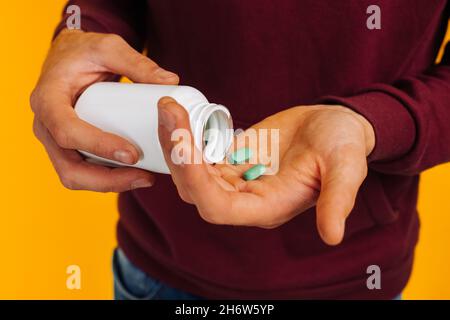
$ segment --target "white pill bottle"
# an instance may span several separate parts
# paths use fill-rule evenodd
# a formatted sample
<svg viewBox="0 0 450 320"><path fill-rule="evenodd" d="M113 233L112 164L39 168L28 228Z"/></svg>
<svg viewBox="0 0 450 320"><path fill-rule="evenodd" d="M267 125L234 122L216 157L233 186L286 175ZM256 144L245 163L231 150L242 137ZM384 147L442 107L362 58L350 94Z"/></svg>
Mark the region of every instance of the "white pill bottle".
<svg viewBox="0 0 450 320"><path fill-rule="evenodd" d="M92 85L85 90L76 102L75 111L81 119L105 131L121 136L135 145L141 153L141 157L137 163L131 166L159 173L170 173L164 158L158 136L158 113L157 104L160 98L164 96L172 97L186 109L189 115L195 146L202 151L204 161L211 163L219 162L224 159L233 140L233 127L231 115L227 108L219 104L209 103L205 96L197 89L187 86L138 84L107 82L100 82ZM96 156L83 151L83 154L97 162L108 165L123 166L124 164Z"/></svg>

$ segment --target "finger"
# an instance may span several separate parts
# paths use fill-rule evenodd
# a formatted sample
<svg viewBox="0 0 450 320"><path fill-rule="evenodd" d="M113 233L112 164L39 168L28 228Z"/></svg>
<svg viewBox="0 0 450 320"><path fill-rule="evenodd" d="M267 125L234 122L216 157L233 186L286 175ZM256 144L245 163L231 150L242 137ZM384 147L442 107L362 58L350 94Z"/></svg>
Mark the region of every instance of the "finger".
<svg viewBox="0 0 450 320"><path fill-rule="evenodd" d="M178 190L182 194L188 193L190 198L197 207L199 212L204 219L212 223L219 224L258 226L265 224L267 219L270 219L270 214L266 207L264 207L264 202L262 197L254 194L231 191L231 185L221 185L227 181L217 182L217 175L212 175L208 173L207 165L203 162L198 164L175 164L172 158L172 149L177 146L182 142L175 143L171 141L171 133L176 129L182 129L187 130L190 134L190 125L188 115L184 108L171 98L165 97L160 100L158 105L159 113L159 137L166 161ZM188 153L195 149L193 139L190 139L189 145L184 148Z"/></svg>
<svg viewBox="0 0 450 320"><path fill-rule="evenodd" d="M195 147L190 127L189 117L185 109L173 99L168 97L164 97L158 102L159 124L159 137L166 161L172 175L172 177L180 192L188 193L198 207L203 205L205 196L204 190L208 190L208 198L213 197L218 198L220 202L223 197L227 197L226 193L220 188L210 174L206 164L202 160L200 151ZM177 129L184 131L190 141L173 142L171 138L172 132ZM178 159L174 159L172 150L176 145L178 149L183 150L183 156L186 163L179 164Z"/></svg>
<svg viewBox="0 0 450 320"><path fill-rule="evenodd" d="M120 36L114 35L109 35L103 38L103 42L100 47L103 53L97 62L105 67L112 72L125 76L134 82L143 83L168 84L174 85L179 83L179 77L174 73L166 70L160 67L153 61L134 49L124 40Z"/></svg>
<svg viewBox="0 0 450 320"><path fill-rule="evenodd" d="M83 161L69 166L70 170L64 176L64 185L71 190L87 190L99 192L123 192L143 188L151 187L154 183L154 177L147 171L139 169L127 167L111 168Z"/></svg>
<svg viewBox="0 0 450 320"><path fill-rule="evenodd" d="M221 172L217 167L216 169L215 165L209 165L208 163L207 168L209 174L217 176L221 176Z"/></svg>
<svg viewBox="0 0 450 320"><path fill-rule="evenodd" d="M121 192L129 190L151 186L154 182L154 178L152 174L143 170L132 168L110 168L86 162L79 153L73 150L68 150L60 148L53 139L48 131L39 121L35 121L34 128L36 135L42 142L64 186L73 190L88 190L102 192Z"/></svg>
<svg viewBox="0 0 450 320"><path fill-rule="evenodd" d="M219 170L220 170L221 174L221 178L233 186L234 190L237 191L243 190L245 188L246 182L241 176L242 176L242 172L237 169L238 166L231 167L227 165L222 165Z"/></svg>
<svg viewBox="0 0 450 320"><path fill-rule="evenodd" d="M48 129L56 142L61 147L65 149L74 149L84 151L105 158L127 164L135 164L139 159L139 153L135 146L125 139L113 134L105 132L78 118L74 110L71 105L69 95L65 94L63 90L59 91L54 88L49 90L46 98L40 101L40 107L35 109L36 115Z"/></svg>
<svg viewBox="0 0 450 320"><path fill-rule="evenodd" d="M345 221L353 208L358 190L365 177L367 170L364 154L358 151L349 151L346 153L342 152L339 160L333 161L325 168L320 168L323 173L321 184L321 189L316 208L317 212L317 227L322 238L328 245L337 245L342 241L345 229Z"/></svg>

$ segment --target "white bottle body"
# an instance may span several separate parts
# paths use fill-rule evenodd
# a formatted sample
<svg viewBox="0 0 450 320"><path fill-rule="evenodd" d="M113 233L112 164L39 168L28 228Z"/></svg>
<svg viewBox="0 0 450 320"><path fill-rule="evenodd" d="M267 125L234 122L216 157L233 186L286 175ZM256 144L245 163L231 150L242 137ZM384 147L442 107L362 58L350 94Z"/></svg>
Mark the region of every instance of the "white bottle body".
<svg viewBox="0 0 450 320"><path fill-rule="evenodd" d="M203 149L201 125L204 127L205 117L198 117L199 110L221 110L221 120L229 120L227 124L222 124L221 128L232 127L231 117L227 109L220 105L210 104L204 95L196 89L188 86L133 84L106 82L95 84L86 89L79 98L75 106L75 110L78 116L85 121L105 131L119 135L134 144L140 151L141 157L137 163L131 166L159 173L170 173L164 158L161 146L158 137L158 114L157 103L162 96L170 96L182 105L188 112L190 116L190 120L196 146L201 150ZM116 166L123 166L124 164L96 156L85 152L81 152L86 156L104 164ZM227 134L225 138L227 146L223 148L228 148L232 140Z"/></svg>

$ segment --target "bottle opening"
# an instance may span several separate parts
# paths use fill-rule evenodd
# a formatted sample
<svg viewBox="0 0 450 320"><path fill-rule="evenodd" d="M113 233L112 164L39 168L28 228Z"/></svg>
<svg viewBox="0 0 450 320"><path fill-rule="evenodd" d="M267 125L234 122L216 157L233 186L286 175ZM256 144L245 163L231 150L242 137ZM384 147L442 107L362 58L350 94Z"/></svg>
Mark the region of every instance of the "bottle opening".
<svg viewBox="0 0 450 320"><path fill-rule="evenodd" d="M233 136L232 127L233 129L231 118L227 109L223 110L219 107L225 108L222 106L216 105L220 109L213 110L208 116L204 126L202 138L203 151L203 155L206 161L210 163L216 163L222 161L225 157L232 143Z"/></svg>
<svg viewBox="0 0 450 320"><path fill-rule="evenodd" d="M226 156L233 141L233 125L231 116L229 110L222 105L205 102L204 103L200 103L193 107L190 112L190 120L196 147L202 151L203 160L209 163L217 163L222 161Z"/></svg>

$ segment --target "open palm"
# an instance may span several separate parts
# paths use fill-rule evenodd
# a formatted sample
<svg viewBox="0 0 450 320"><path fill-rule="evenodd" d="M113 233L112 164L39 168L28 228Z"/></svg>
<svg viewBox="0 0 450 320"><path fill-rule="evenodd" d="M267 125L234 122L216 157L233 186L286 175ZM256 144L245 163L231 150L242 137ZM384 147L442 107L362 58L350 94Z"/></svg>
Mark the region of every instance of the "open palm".
<svg viewBox="0 0 450 320"><path fill-rule="evenodd" d="M227 163L212 165L206 163L177 165L172 162L171 151L175 144L180 143L171 141L171 132L176 129L190 130L189 118L186 110L174 100L166 97L159 102L159 134L165 157L181 198L186 202L196 205L200 215L207 221L216 224L255 226L265 228L277 227L317 204L317 220L319 233L327 244L337 244L342 240L346 218L353 207L357 192L367 173L366 157L373 148L373 142L366 129L364 119L347 108L339 106L311 106L290 108L267 118L250 128L257 130L266 129L279 129L279 170L274 174L261 176L258 180L246 181L241 177L251 164L233 165ZM240 149L245 143L245 133L236 139L235 147ZM253 153L258 157L258 152Z"/></svg>

